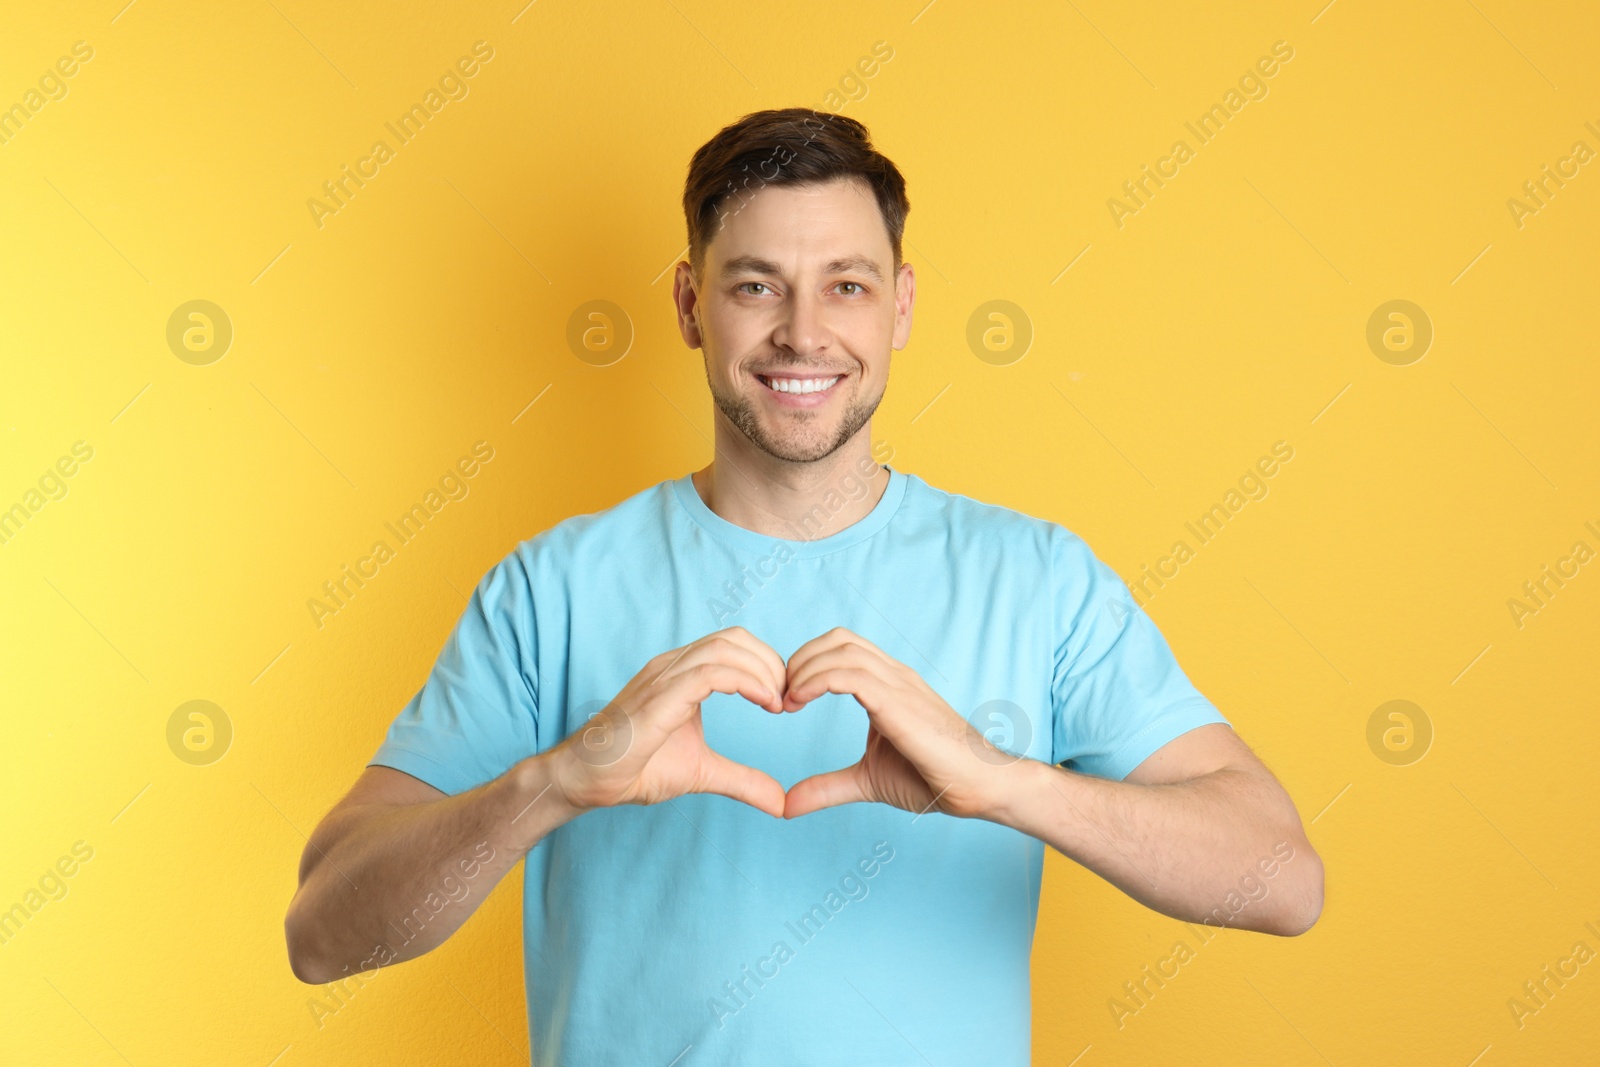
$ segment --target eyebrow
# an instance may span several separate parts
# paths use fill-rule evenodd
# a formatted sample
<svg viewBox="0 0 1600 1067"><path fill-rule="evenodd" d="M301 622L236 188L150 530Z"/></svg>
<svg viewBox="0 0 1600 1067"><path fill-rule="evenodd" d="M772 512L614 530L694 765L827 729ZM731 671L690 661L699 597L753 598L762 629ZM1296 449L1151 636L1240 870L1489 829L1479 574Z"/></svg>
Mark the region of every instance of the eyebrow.
<svg viewBox="0 0 1600 1067"><path fill-rule="evenodd" d="M876 262L867 256L853 255L834 259L823 266L823 273L828 274L858 272L866 275L881 283L885 280ZM748 273L777 275L782 273L778 263L753 255L734 257L723 264L721 274L730 276Z"/></svg>

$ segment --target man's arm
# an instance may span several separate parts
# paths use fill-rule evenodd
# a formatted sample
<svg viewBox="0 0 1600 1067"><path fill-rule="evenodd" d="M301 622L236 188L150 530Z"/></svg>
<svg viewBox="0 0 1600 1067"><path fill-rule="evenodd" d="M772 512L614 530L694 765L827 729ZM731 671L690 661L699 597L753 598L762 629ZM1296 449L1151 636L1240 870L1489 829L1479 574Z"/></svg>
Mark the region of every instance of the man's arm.
<svg viewBox="0 0 1600 1067"><path fill-rule="evenodd" d="M1211 723L1188 731L1155 751L1121 782L1088 776L998 750L915 672L851 630L836 628L808 642L791 656L784 710L796 711L826 692L851 694L869 715L866 751L855 765L800 780L787 793L785 814L789 819L838 804L882 801L917 813L935 810L955 817L988 819L1037 837L1158 911L1183 920L1215 922L1287 936L1305 932L1319 917L1323 895L1323 865L1307 840L1295 806L1275 778L1225 723Z"/></svg>
<svg viewBox="0 0 1600 1067"><path fill-rule="evenodd" d="M418 956L438 946L466 921L502 877L546 834L577 814L550 786L549 759L536 755L518 763L498 779L453 797L403 772L382 766L367 766L348 795L331 810L312 833L300 862L300 884L286 916L285 929L291 968L301 982L322 983Z"/></svg>
<svg viewBox="0 0 1600 1067"><path fill-rule="evenodd" d="M380 766L368 766L353 788L315 828L301 860L300 883L284 922L292 971L304 982L319 983L419 956L443 942L466 920L509 869L551 831L585 811L624 804L654 804L691 792L727 795L779 818L784 810L784 788L769 775L715 754L705 743L699 705L712 693L738 694L772 714L780 713L784 663L776 652L741 627L731 627L654 657L602 711L553 748L519 761L498 778L453 797L403 772Z"/></svg>
<svg viewBox="0 0 1600 1067"><path fill-rule="evenodd" d="M1291 936L1306 932L1320 916L1324 890L1322 862L1307 839L1295 805L1273 775L1227 724L1211 723L1191 730L1161 747L1121 781L1083 775L1036 760L1021 760L1007 769L1014 772L986 818L1035 836L1153 909L1176 918Z"/></svg>

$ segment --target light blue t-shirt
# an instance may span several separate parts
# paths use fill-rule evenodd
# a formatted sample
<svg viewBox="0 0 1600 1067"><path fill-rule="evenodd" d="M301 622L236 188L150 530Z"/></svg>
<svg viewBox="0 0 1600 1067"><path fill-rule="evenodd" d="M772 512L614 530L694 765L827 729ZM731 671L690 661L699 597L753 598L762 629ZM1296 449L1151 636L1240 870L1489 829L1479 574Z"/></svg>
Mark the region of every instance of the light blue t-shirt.
<svg viewBox="0 0 1600 1067"><path fill-rule="evenodd" d="M842 528L836 514L868 488L851 476L785 539L735 526L706 507L688 475L659 483L599 513L570 518L521 543L482 578L421 689L396 718L371 763L403 770L452 796L478 786L567 737L616 694L653 656L734 624L743 626L784 658L835 625L857 632L909 667L1002 749L1092 775L1120 780L1162 744L1200 725L1227 721L1192 684L1119 577L1063 526L932 487L916 475L890 469L887 488L867 517ZM526 856L524 906L526 992L534 1063L540 1067L883 1064L1026 1067L1031 1045L1030 955L1042 878L1043 842L997 823L859 802L784 821L722 796L692 794L663 804L588 811L553 831ZM797 713L774 716L734 695L714 694L701 706L706 741L716 752L767 772L783 786L859 760L867 733L867 713L848 695L824 695Z"/></svg>

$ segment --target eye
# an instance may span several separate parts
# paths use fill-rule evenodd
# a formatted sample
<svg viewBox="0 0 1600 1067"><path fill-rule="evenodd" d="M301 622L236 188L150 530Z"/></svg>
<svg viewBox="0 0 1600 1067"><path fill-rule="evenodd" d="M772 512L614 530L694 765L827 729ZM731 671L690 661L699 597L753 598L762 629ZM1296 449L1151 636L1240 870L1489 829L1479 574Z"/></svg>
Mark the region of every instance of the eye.
<svg viewBox="0 0 1600 1067"><path fill-rule="evenodd" d="M853 286L859 292L865 292L864 287L859 283L851 281L838 283L841 286ZM852 293L847 295L857 295Z"/></svg>
<svg viewBox="0 0 1600 1067"><path fill-rule="evenodd" d="M765 283L757 282L746 282L748 283L743 283L737 287L739 290L743 290L748 286L759 286L764 289L766 289ZM761 295L759 294L750 294L753 295Z"/></svg>

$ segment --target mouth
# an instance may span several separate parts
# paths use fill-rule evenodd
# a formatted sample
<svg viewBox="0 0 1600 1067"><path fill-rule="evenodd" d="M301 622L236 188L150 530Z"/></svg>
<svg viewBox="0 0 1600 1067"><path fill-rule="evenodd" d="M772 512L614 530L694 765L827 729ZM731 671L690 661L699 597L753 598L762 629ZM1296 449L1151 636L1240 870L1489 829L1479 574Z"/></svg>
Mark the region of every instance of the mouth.
<svg viewBox="0 0 1600 1067"><path fill-rule="evenodd" d="M766 392L781 406L796 407L814 407L825 403L839 383L845 379L846 375L755 374L756 379L764 386Z"/></svg>

